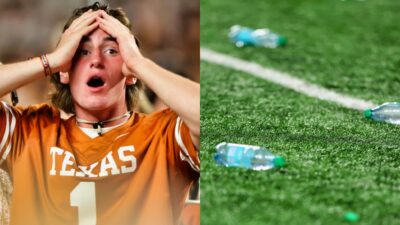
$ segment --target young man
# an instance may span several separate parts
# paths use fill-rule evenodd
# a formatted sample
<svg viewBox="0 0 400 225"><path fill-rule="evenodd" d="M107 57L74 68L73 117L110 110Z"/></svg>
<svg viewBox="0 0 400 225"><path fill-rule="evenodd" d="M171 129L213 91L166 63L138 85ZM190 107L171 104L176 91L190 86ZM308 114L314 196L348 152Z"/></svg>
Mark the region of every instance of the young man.
<svg viewBox="0 0 400 225"><path fill-rule="evenodd" d="M11 224L49 225L140 224L144 225L177 224L189 188L192 182L199 177L199 160L198 156L200 129L200 100L199 85L163 69L141 55L134 37L130 31L129 21L120 9L111 9L96 4L76 10L67 24L57 47L52 53L26 61L0 66L0 96L32 81L51 75L57 89L52 99L54 106L44 104L25 108L13 107L3 102L0 105L0 153L1 167L9 173L13 181L13 191L11 215ZM149 87L168 105L170 109L146 116L130 111L134 106L141 81ZM61 119L59 108L74 115L68 119Z"/></svg>

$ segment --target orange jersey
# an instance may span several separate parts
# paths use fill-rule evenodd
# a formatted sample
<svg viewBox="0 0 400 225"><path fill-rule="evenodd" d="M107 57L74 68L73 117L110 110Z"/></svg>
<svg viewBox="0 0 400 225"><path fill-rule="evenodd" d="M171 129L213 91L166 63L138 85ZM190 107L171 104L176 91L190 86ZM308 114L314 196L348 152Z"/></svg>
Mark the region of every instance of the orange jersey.
<svg viewBox="0 0 400 225"><path fill-rule="evenodd" d="M77 125L75 116L65 120L60 118L59 109L45 104L26 108L14 108L2 102L0 106L0 155L1 165L10 175L14 185L11 213L11 225L123 225L127 224L154 225L160 224L164 225L177 224L189 188L192 182L199 177L199 158L191 140L189 130L176 114L169 109L149 115L145 115L134 113L126 123L94 139L89 138Z"/></svg>
<svg viewBox="0 0 400 225"><path fill-rule="evenodd" d="M178 225L200 225L200 201L189 201L191 202L186 202L185 206L183 210L181 219L180 220L180 224Z"/></svg>

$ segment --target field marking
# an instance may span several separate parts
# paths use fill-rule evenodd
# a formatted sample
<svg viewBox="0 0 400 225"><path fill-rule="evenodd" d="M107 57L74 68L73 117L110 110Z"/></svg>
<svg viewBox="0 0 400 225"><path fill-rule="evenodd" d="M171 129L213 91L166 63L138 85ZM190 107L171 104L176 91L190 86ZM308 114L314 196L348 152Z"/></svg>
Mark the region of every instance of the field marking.
<svg viewBox="0 0 400 225"><path fill-rule="evenodd" d="M336 103L350 109L363 110L375 107L374 103L360 99L341 94L336 92L305 81L282 72L275 70L266 68L256 63L247 61L224 54L205 48L201 48L200 56L203 61L224 66L235 70L242 71L272 82L282 86L315 98Z"/></svg>

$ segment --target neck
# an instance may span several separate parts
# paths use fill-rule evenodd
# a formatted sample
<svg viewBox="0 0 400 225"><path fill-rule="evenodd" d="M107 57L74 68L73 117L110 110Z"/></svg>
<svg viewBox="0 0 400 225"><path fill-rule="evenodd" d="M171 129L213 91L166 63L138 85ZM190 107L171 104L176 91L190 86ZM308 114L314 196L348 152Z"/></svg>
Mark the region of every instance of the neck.
<svg viewBox="0 0 400 225"><path fill-rule="evenodd" d="M95 111L91 110L86 110L79 107L75 107L77 120L80 127L89 128L93 128L93 125L89 123L80 123L78 120L86 121L91 122L103 122L102 128L103 127L110 127L115 126L127 121L129 119L129 115L123 116L124 114L128 112L128 111L125 105L124 107L120 107L111 109ZM108 121L106 120L112 120L110 121L106 122Z"/></svg>

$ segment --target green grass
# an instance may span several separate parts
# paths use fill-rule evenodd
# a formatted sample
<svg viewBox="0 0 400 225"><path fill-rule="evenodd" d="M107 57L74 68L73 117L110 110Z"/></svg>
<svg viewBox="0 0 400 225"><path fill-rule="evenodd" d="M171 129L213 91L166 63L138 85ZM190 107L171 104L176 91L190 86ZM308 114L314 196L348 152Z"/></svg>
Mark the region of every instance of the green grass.
<svg viewBox="0 0 400 225"><path fill-rule="evenodd" d="M256 0L241 1L237 0L202 0L201 5L201 47L206 47L244 59L257 62L265 66L283 71L336 91L378 103L399 100L398 94L400 79L400 30L397 25L400 18L400 1L392 0L367 0L363 1L353 0L287 0L283 1L277 0L260 1ZM229 27L234 24L238 24L255 28L267 27L279 33L288 37L288 47L279 49L249 48L239 49L229 42L227 35Z"/></svg>
<svg viewBox="0 0 400 225"><path fill-rule="evenodd" d="M356 224L400 224L400 127L383 123L374 123L363 118L362 112L341 107L336 104L314 99L241 72L203 62L201 66L201 157L202 161L201 184L201 224L209 225L320 224L350 224L342 219L347 210L360 214L360 219ZM399 101L400 79L400 31L397 24L399 20L400 2L393 0L323 0L247 1L205 0L201 2L201 46L285 72L335 91L378 103L390 101ZM264 146L287 159L287 166L283 169L258 172L245 169L217 167L213 159L215 145L223 141ZM256 28L267 27L288 37L288 47L272 49L247 47L238 49L226 38L230 27L233 23Z"/></svg>
<svg viewBox="0 0 400 225"><path fill-rule="evenodd" d="M360 215L360 221L354 224L398 224L400 220L400 150L399 127L383 123L375 123L364 119L361 112L343 108L335 104L313 99L246 74L203 62L201 66L201 144L202 148L201 157L202 161L201 184L201 224L214 225L315 224L349 224L342 219L346 211L354 211ZM255 171L217 166L213 160L214 146L222 141L264 146L287 159L287 166L281 170Z"/></svg>

